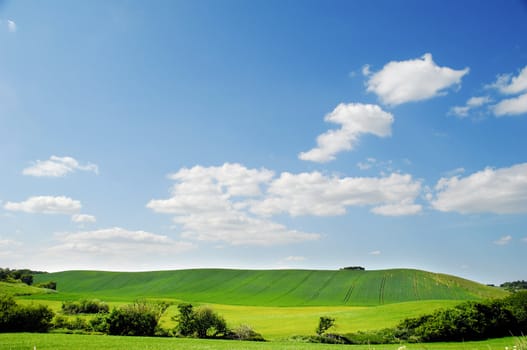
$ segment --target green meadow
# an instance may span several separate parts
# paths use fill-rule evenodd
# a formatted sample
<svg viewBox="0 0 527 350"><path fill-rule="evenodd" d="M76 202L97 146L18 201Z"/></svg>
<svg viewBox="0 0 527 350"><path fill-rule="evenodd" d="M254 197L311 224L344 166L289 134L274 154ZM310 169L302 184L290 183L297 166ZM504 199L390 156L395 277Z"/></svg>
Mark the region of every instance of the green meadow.
<svg viewBox="0 0 527 350"><path fill-rule="evenodd" d="M48 294L45 298L61 300L65 298L94 297L111 301L125 301L140 297L177 299L189 302L258 306L372 306L422 300L471 300L504 296L504 291L453 276L433 273L418 270L402 269L367 271L345 270L245 270L198 269L192 270L144 272L69 271L35 276L35 283L57 281L59 294Z"/></svg>
<svg viewBox="0 0 527 350"><path fill-rule="evenodd" d="M454 306L462 301L501 297L508 294L501 289L483 285L457 277L417 270L401 269L373 271L342 270L334 271L286 270L237 270L203 269L177 271L133 272L72 271L34 275L35 283L57 281L57 291L49 291L20 284L0 283L0 292L15 295L18 302L22 304L38 303L47 305L58 314L61 310L62 302L96 298L106 302L113 308L141 299L164 301L172 304L163 314L160 323L163 328L172 329L177 325L173 319L177 313L177 303L190 302L196 305L208 305L225 318L229 326L249 325L271 343L262 344L230 341L150 338L125 338L105 336L89 336L54 334L1 334L0 349L57 349L81 349L83 342L89 342L91 347L99 349L171 349L221 349L225 348L242 349L317 349L329 346L289 342L290 337L297 335L313 335L321 315L336 318L336 326L332 331L343 334L392 327L405 318L418 316L442 308ZM495 344L512 344L512 339L491 341L491 347L504 348ZM352 347L358 349L398 349L393 345L369 347ZM433 345L426 344L427 349L446 348ZM421 349L416 345L407 345L407 349ZM81 315L82 319L94 316Z"/></svg>
<svg viewBox="0 0 527 350"><path fill-rule="evenodd" d="M38 334L25 333L21 334L0 334L0 350L82 350L86 349L111 350L207 350L215 349L222 350L272 350L276 349L293 350L313 350L343 348L353 350L455 350L499 350L512 349L515 345L517 350L523 350L527 348L524 340L510 337L479 342L411 344L401 345L345 345L345 346L288 342L253 342L210 340L175 338L122 337L116 336L81 335L69 334Z"/></svg>

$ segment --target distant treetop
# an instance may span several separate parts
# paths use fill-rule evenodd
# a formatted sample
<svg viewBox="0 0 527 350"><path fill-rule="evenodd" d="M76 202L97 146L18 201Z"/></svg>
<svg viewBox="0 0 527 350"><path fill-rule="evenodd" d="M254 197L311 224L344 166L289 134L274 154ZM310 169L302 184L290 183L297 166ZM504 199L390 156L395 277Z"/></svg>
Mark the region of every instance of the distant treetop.
<svg viewBox="0 0 527 350"><path fill-rule="evenodd" d="M344 267L340 269L343 270L357 270L364 271L365 269L364 267L360 266L347 266L349 267Z"/></svg>

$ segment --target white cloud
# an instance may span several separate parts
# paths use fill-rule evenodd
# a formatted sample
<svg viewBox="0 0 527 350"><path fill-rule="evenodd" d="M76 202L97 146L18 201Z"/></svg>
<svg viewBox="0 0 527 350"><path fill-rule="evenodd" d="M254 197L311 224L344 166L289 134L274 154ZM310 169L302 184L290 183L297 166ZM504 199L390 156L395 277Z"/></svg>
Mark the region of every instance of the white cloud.
<svg viewBox="0 0 527 350"><path fill-rule="evenodd" d="M25 175L40 177L62 177L77 170L86 171L90 171L98 174L98 166L94 164L89 163L82 165L75 159L71 157L59 157L52 155L49 160L42 161L38 160L31 166L24 169L22 173Z"/></svg>
<svg viewBox="0 0 527 350"><path fill-rule="evenodd" d="M12 20L7 20L7 28L9 32L13 33L17 31L17 27L16 23Z"/></svg>
<svg viewBox="0 0 527 350"><path fill-rule="evenodd" d="M367 160L366 161L357 163L358 168L361 170L367 170L372 168L377 162L378 161L374 158L367 158Z"/></svg>
<svg viewBox="0 0 527 350"><path fill-rule="evenodd" d="M132 231L117 227L112 228L102 229L91 231L86 231L70 233L60 233L55 235L58 244L48 250L51 253L67 253L75 255L79 254L98 255L102 255L108 258L114 256L123 259L131 258L134 259L141 255L160 254L175 254L187 251L195 247L192 243L175 241L169 237L144 231Z"/></svg>
<svg viewBox="0 0 527 350"><path fill-rule="evenodd" d="M299 262L304 261L307 259L303 256L289 256L284 259L284 260L290 262Z"/></svg>
<svg viewBox="0 0 527 350"><path fill-rule="evenodd" d="M479 97L473 97L468 100L466 105L469 107L473 108L475 107L479 107L489 103L491 100L489 96L481 96Z"/></svg>
<svg viewBox="0 0 527 350"><path fill-rule="evenodd" d="M477 97L473 97L468 100L464 106L456 106L451 108L449 114L455 115L462 118L468 116L470 111L477 108L481 107L491 102L490 96L479 96Z"/></svg>
<svg viewBox="0 0 527 350"><path fill-rule="evenodd" d="M343 215L346 211L346 207L353 206L379 206L371 211L377 214L384 215L403 215L414 214L420 211L421 207L413 203L421 191L421 182L413 180L411 176L394 173L388 176L378 178L374 177L347 177L343 178L326 176L318 172L294 174L285 172L277 179L270 184L267 197L261 201L252 203L251 211L260 215L272 215L280 213L288 213L293 216L309 215L324 216Z"/></svg>
<svg viewBox="0 0 527 350"><path fill-rule="evenodd" d="M62 196L36 196L28 198L26 201L18 202L8 202L4 205L4 209L11 211L19 211L29 213L58 214L72 214L76 213L81 209L81 205L80 201L74 200L68 197Z"/></svg>
<svg viewBox="0 0 527 350"><path fill-rule="evenodd" d="M517 76L513 77L512 74L507 74L499 75L495 83L489 86L498 89L501 93L508 94L518 94L527 91L527 66L525 66L520 72Z"/></svg>
<svg viewBox="0 0 527 350"><path fill-rule="evenodd" d="M411 202L408 203L402 202L401 203L391 204L384 205L373 208L372 212L379 215L388 216L397 216L414 215L420 213L422 209L422 206Z"/></svg>
<svg viewBox="0 0 527 350"><path fill-rule="evenodd" d="M367 64L363 66L361 71L364 76L368 76L371 75L370 65Z"/></svg>
<svg viewBox="0 0 527 350"><path fill-rule="evenodd" d="M96 220L95 216L84 214L74 214L73 216L72 214L71 220L76 223L92 223L96 222Z"/></svg>
<svg viewBox="0 0 527 350"><path fill-rule="evenodd" d="M372 134L381 137L386 137L391 135L391 126L394 119L392 114L384 111L377 105L355 103L345 104L341 103L330 113L325 116L325 121L340 124L341 128L337 130L330 130L323 134L317 136L317 147L310 150L299 154L299 159L317 162L327 162L335 159L336 153L353 149L362 134Z"/></svg>
<svg viewBox="0 0 527 350"><path fill-rule="evenodd" d="M492 169L494 168L487 168L463 178L456 176L448 178L441 178L436 185L436 193L435 198L432 198L431 203L434 208L441 211L448 212L455 211L463 214L478 213L489 213L504 214L527 213L527 163L522 163L506 168Z"/></svg>
<svg viewBox="0 0 527 350"><path fill-rule="evenodd" d="M469 113L470 107L466 106L455 106L451 108L449 114L455 115L462 118L465 117L467 117Z"/></svg>
<svg viewBox="0 0 527 350"><path fill-rule="evenodd" d="M276 214L287 213L293 216L302 215L310 215L323 216L344 214L347 206L378 206L372 210L379 215L410 215L421 211L421 206L413 203L422 188L420 182L412 179L410 175L393 174L379 178L349 178L327 177L317 172L296 174L282 173L277 179L268 169L249 169L239 164L227 164L217 167L202 167L184 168L168 177L176 181L172 188L170 197L165 199L153 199L145 205L156 212L172 214L175 227L183 238L201 241L226 243L232 245L262 245L267 246L317 240L321 238L320 234L301 232L272 221L268 218Z"/></svg>
<svg viewBox="0 0 527 350"><path fill-rule="evenodd" d="M518 115L527 113L527 93L514 98L506 99L501 101L493 107L493 111L496 116Z"/></svg>
<svg viewBox="0 0 527 350"><path fill-rule="evenodd" d="M379 250L376 250L372 251L368 254L373 255L374 255L378 256L376 255L381 255L381 251Z"/></svg>
<svg viewBox="0 0 527 350"><path fill-rule="evenodd" d="M405 61L393 61L386 64L383 69L373 74L366 84L368 92L372 92L379 96L383 103L389 105L396 105L408 102L417 101L428 99L445 93L445 89L455 85L459 85L463 76L469 73L469 67L458 71L448 67L438 67L432 59L432 55L428 53L419 58Z"/></svg>
<svg viewBox="0 0 527 350"><path fill-rule="evenodd" d="M208 167L196 166L190 169L184 168L168 177L178 182L172 188L170 199L150 200L147 207L157 212L175 214L174 222L181 226L181 233L182 237L204 241L224 242L234 245L263 245L284 244L319 239L319 234L305 233L288 229L284 226L265 219L254 217L247 211L249 202L255 198L263 195L261 187L270 182L273 176L273 172L266 169L249 169L239 164L231 164L227 163L220 167Z"/></svg>
<svg viewBox="0 0 527 350"><path fill-rule="evenodd" d="M512 236L510 235L506 235L508 236L504 236L499 239L495 241L494 240L494 244L499 245L505 245L509 244L512 240Z"/></svg>

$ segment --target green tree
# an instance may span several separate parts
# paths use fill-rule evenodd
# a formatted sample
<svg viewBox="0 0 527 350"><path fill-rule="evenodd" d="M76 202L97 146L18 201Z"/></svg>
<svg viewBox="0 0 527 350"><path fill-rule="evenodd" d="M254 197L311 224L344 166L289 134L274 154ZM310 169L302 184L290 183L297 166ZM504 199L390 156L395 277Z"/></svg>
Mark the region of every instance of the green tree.
<svg viewBox="0 0 527 350"><path fill-rule="evenodd" d="M191 304L178 304L179 315L174 318L178 323L176 327L176 332L183 336L194 336L201 338L224 336L227 334L228 330L226 322L223 317L219 315L210 308L206 307L202 307L195 310Z"/></svg>
<svg viewBox="0 0 527 350"><path fill-rule="evenodd" d="M319 322L316 332L317 335L322 336L328 330L332 327L333 327L335 323L335 319L330 317L325 316L321 316Z"/></svg>
<svg viewBox="0 0 527 350"><path fill-rule="evenodd" d="M183 303L178 305L179 314L173 319L178 322L176 328L176 332L183 336L192 336L194 332L194 312L192 304Z"/></svg>

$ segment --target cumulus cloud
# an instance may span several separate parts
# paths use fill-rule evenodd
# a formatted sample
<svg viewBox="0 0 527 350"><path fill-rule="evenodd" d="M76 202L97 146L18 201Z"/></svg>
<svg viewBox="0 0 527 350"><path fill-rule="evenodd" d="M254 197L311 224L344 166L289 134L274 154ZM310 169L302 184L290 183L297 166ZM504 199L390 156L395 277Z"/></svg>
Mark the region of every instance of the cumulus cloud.
<svg viewBox="0 0 527 350"><path fill-rule="evenodd" d="M224 242L233 245L271 245L296 243L321 239L320 234L304 232L292 229L271 220L271 216L284 213L294 216L304 215L325 216L345 214L347 206L373 206L372 212L376 214L397 216L417 214L422 207L414 202L421 190L421 183L415 180L409 175L394 174L377 178L342 178L335 176L325 176L318 172L297 174L283 173L277 178L272 171L265 169L249 169L239 164L227 163L218 167L202 167L184 168L168 177L175 181L168 199L152 199L146 206L156 212L173 215L173 221L183 238L201 241L216 242Z"/></svg>
<svg viewBox="0 0 527 350"><path fill-rule="evenodd" d="M398 105L403 103L423 100L431 98L445 93L445 89L461 83L461 78L469 73L469 67L458 71L448 67L441 67L435 64L430 53L427 53L420 58L404 61L393 61L388 63L379 71L371 75L366 84L368 92L372 92L379 96L383 103L389 105Z"/></svg>
<svg viewBox="0 0 527 350"><path fill-rule="evenodd" d="M479 96L477 97L473 97L468 100L464 106L458 106L452 107L449 113L450 114L463 118L468 116L470 111L477 108L481 107L491 102L491 98L488 96Z"/></svg>
<svg viewBox="0 0 527 350"><path fill-rule="evenodd" d="M527 65L523 69L522 68L516 77L511 74L504 74L498 75L496 82L485 87L497 89L501 93L507 95L519 95L505 99L490 107L495 116L499 117L506 116L518 115L527 113Z"/></svg>
<svg viewBox="0 0 527 350"><path fill-rule="evenodd" d="M270 184L267 196L261 201L252 203L251 210L255 213L268 216L281 213L287 213L293 216L309 215L320 216L331 216L344 214L349 206L378 206L371 210L378 215L406 215L418 213L422 206L413 203L421 190L421 182L413 180L411 176L394 173L384 177L343 177L327 176L317 172L294 174L286 172Z"/></svg>
<svg viewBox="0 0 527 350"><path fill-rule="evenodd" d="M35 196L27 199L27 200L20 202L8 202L4 205L4 209L11 211L19 211L29 213L56 214L68 214L70 215L76 213L81 209L81 205L80 201L71 199L71 198L63 196Z"/></svg>
<svg viewBox="0 0 527 350"><path fill-rule="evenodd" d="M463 214L478 213L489 213L504 214L527 213L527 163L522 163L506 168L488 168L465 177L454 176L449 178L441 178L438 182L435 188L436 192L435 197L431 199L431 204L435 209L446 212L458 212Z"/></svg>
<svg viewBox="0 0 527 350"><path fill-rule="evenodd" d="M494 244L499 245L505 245L509 244L512 240L512 236L510 235L506 235L495 241L494 240Z"/></svg>
<svg viewBox="0 0 527 350"><path fill-rule="evenodd" d="M106 257L116 256L121 259L126 258L136 258L144 255L157 254L175 254L187 251L195 247L193 244L188 242L178 242L166 236L139 230L133 231L118 227L102 229L91 231L85 231L69 233L59 233L55 235L55 240L59 243L48 250L51 253L58 253L98 255L102 255Z"/></svg>
<svg viewBox="0 0 527 350"><path fill-rule="evenodd" d="M495 115L499 117L503 116L514 115L518 115L527 113L527 93L514 98L506 99L501 101L493 107L493 111Z"/></svg>
<svg viewBox="0 0 527 350"><path fill-rule="evenodd" d="M206 167L196 166L190 169L184 168L168 177L176 181L171 191L171 197L167 199L151 200L146 206L156 212L173 214L175 223L181 227L181 237L205 241L221 241L234 245L263 245L284 244L319 239L319 234L306 233L288 229L283 225L264 219L252 216L248 213L247 208L251 199L262 195L261 187L271 181L274 173L266 169L249 169L239 164L227 163L219 167Z"/></svg>
<svg viewBox="0 0 527 350"><path fill-rule="evenodd" d="M38 160L30 167L23 169L22 173L25 175L39 177L62 177L77 170L84 171L90 171L98 174L98 166L94 164L89 163L82 165L75 159L71 157L59 157L53 155L47 160L42 161Z"/></svg>
<svg viewBox="0 0 527 350"><path fill-rule="evenodd" d="M505 74L499 75L495 83L490 85L490 87L494 87L504 94L518 94L527 91L527 66L525 66L519 73L516 77L511 74Z"/></svg>
<svg viewBox="0 0 527 350"><path fill-rule="evenodd" d="M347 104L341 103L330 113L325 116L325 121L341 125L340 129L327 131L317 137L317 146L309 151L300 153L298 158L305 160L316 162L327 162L335 159L335 155L340 152L351 150L357 143L360 137L364 134L372 134L381 137L386 137L391 135L391 126L394 120L393 115L382 110L379 106L370 104L352 103Z"/></svg>
<svg viewBox="0 0 527 350"><path fill-rule="evenodd" d="M92 223L96 222L96 220L95 216L84 214L74 214L73 216L72 214L71 220L76 223Z"/></svg>

